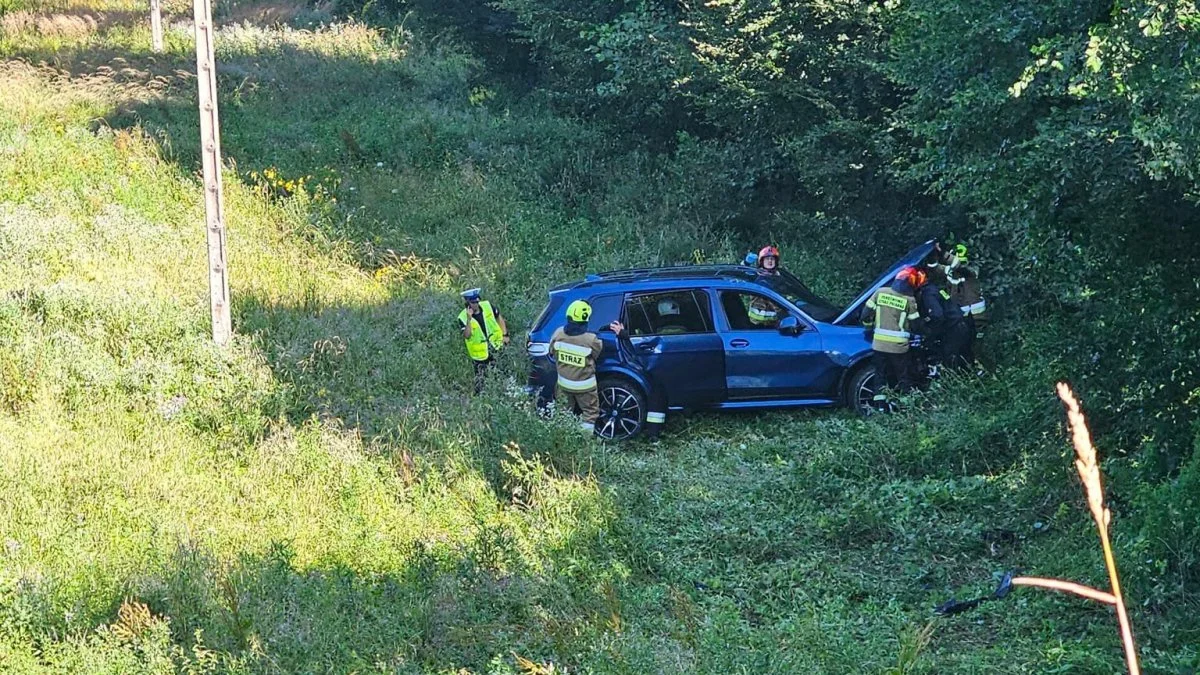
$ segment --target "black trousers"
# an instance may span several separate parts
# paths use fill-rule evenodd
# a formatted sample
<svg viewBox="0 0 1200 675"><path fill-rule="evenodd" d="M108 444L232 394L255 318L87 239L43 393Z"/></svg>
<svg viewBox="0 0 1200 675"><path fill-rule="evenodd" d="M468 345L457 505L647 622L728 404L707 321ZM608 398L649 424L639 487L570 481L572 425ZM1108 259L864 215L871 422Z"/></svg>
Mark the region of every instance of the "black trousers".
<svg viewBox="0 0 1200 675"><path fill-rule="evenodd" d="M911 351L900 354L896 354L877 351L873 352L873 363L877 373L882 376L885 386L901 392L907 392L917 387L914 356Z"/></svg>
<svg viewBox="0 0 1200 675"><path fill-rule="evenodd" d="M490 356L487 360L481 361L473 360L474 374L474 393L477 395L481 393L485 384L488 371L494 363L494 358Z"/></svg>
<svg viewBox="0 0 1200 675"><path fill-rule="evenodd" d="M964 368L970 365L973 360L972 351L972 343L974 336L972 321L961 321L948 327L942 336L941 347L941 363L948 368Z"/></svg>

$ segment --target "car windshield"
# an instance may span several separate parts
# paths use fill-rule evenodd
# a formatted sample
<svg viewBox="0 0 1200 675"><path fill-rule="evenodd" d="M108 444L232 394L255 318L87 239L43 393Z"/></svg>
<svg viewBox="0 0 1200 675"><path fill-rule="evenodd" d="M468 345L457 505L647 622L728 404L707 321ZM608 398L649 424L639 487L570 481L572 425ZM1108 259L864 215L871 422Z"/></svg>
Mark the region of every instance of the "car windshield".
<svg viewBox="0 0 1200 675"><path fill-rule="evenodd" d="M761 277L760 283L770 288L788 300L807 315L818 321L831 321L838 316L838 310L828 302L817 295L795 276L785 270L780 270L780 275L765 276Z"/></svg>

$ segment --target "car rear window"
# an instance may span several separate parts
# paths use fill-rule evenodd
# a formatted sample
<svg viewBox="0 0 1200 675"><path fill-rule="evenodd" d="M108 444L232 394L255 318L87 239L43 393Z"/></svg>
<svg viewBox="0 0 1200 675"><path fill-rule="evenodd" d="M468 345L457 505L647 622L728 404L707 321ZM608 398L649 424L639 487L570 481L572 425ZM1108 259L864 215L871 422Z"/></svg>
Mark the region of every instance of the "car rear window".
<svg viewBox="0 0 1200 675"><path fill-rule="evenodd" d="M562 305L563 301L562 296L552 295L548 303L535 320L530 333L541 331L546 325L550 316Z"/></svg>

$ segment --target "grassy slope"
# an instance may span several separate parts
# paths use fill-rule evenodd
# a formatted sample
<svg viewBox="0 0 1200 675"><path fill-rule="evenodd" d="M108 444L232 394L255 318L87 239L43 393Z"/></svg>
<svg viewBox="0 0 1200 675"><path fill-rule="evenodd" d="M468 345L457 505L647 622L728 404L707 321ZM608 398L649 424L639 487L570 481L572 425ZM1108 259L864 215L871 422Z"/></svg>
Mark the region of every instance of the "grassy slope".
<svg viewBox="0 0 1200 675"><path fill-rule="evenodd" d="M1053 428L1057 411L1042 377L991 381L983 392L959 387L911 416L867 423L833 412L673 419L670 438L657 448L605 448L577 436L567 420L538 421L496 382L487 400L469 398L467 365L450 325L458 287L483 284L519 327L531 320L548 285L596 268L734 254L711 230L695 171L617 149L602 130L548 115L483 80L478 64L454 51L352 25L307 32L232 25L221 33L224 145L237 170L226 172L237 339L228 351L207 345L193 87L185 26L173 29L164 57L147 55L147 31L114 22L98 31L19 27L0 36L0 189L0 286L0 404L0 662L6 670L123 671L187 666L200 671L512 671L520 657L601 672L832 672L1113 671L1120 653L1105 612L1030 593L959 620L937 620L927 648L919 635L934 605L955 592L985 591L994 571L1018 566L1100 582L1103 572L1078 508L1060 438L1014 435L1011 428ZM1172 667L1193 656L1176 615L1138 622L1151 663ZM255 178L271 167L283 182L309 176L310 189L290 198ZM1018 539L991 546L983 536L995 529L1013 529Z"/></svg>

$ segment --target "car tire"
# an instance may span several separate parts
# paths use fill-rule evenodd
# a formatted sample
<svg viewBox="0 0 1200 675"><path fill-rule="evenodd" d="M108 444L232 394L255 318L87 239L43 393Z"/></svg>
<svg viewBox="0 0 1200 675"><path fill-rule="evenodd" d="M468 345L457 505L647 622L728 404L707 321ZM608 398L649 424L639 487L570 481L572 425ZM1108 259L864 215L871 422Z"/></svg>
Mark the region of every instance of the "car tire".
<svg viewBox="0 0 1200 675"><path fill-rule="evenodd" d="M878 390L879 379L876 370L870 362L859 365L846 381L845 396L846 405L851 408L858 414L865 417L877 412L872 403L872 398Z"/></svg>
<svg viewBox="0 0 1200 675"><path fill-rule="evenodd" d="M598 383L598 393L600 401L600 415L595 424L596 434L604 440L622 441L634 438L644 429L647 410L647 400L644 391L629 379L621 377L601 377Z"/></svg>

